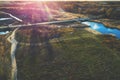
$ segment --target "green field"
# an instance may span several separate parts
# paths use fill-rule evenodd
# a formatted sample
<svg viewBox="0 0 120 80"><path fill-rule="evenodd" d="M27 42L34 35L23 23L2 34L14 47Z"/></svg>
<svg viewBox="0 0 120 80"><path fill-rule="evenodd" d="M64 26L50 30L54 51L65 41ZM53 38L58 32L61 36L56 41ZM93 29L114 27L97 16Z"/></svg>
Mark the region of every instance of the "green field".
<svg viewBox="0 0 120 80"><path fill-rule="evenodd" d="M119 73L120 75L119 67L120 69L120 55L118 51L114 49L110 49L110 48L103 44L103 40L100 38L105 38L102 36L98 36L82 29L76 29L73 31L73 35L68 32L62 34L60 38L51 39L49 40L44 44L40 46L41 45L30 45L30 46L23 44L19 44L18 47L16 56L18 69L18 78L22 79L23 80L67 80L119 80L120 78Z"/></svg>

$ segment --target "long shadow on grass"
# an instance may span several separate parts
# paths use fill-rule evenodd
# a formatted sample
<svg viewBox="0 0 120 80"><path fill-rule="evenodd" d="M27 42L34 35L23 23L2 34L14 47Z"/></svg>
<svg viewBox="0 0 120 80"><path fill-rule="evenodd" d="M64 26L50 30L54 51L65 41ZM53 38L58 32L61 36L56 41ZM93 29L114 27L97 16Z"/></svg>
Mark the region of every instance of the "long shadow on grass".
<svg viewBox="0 0 120 80"><path fill-rule="evenodd" d="M46 58L45 56L45 61L50 62L54 60L54 55L52 46L49 41L49 34L48 36L49 32L48 33L49 28L43 26L38 29L37 27L33 27L33 29L31 33L30 44L38 43L42 43L43 44L44 42L44 47L46 51L46 55L45 53ZM34 60L36 56L37 58L37 54L41 54L41 52L42 48L37 48L42 46L30 45L30 53L32 61L32 62L36 61ZM39 31L40 29L41 31L42 32ZM41 50L36 50L39 49Z"/></svg>
<svg viewBox="0 0 120 80"><path fill-rule="evenodd" d="M38 32L36 27L34 25L32 28L30 40L29 55L31 56L31 57L30 61L31 59L30 63L34 63L35 61L35 59L37 54L36 50L37 46L35 45L31 45L35 43L36 43L36 38L38 34L38 33L41 34Z"/></svg>
<svg viewBox="0 0 120 80"><path fill-rule="evenodd" d="M46 57L47 62L52 62L54 59L54 55L53 48L49 41L49 39L45 39L45 48L47 52Z"/></svg>

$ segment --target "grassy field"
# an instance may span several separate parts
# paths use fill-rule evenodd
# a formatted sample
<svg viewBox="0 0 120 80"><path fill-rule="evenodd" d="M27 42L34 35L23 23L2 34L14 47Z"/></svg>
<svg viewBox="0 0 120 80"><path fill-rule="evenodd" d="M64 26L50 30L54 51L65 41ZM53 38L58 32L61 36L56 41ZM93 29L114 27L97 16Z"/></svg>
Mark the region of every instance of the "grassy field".
<svg viewBox="0 0 120 80"><path fill-rule="evenodd" d="M104 45L102 40L100 38L104 36L98 36L94 34L88 32L82 29L75 29L72 34L69 32L62 34L60 38L51 39L47 41L46 42L46 43L40 46L41 45L31 45L29 46L24 44L18 45L16 57L17 58L18 74L18 79L25 80L119 80L120 78L119 73L120 73L119 69L120 65L120 56L118 51L114 49L111 49L105 45Z"/></svg>
<svg viewBox="0 0 120 80"><path fill-rule="evenodd" d="M5 36L0 36L0 80L6 80L10 78L10 70L11 68L10 63L11 65L10 60L10 43L7 42L9 41L7 41Z"/></svg>

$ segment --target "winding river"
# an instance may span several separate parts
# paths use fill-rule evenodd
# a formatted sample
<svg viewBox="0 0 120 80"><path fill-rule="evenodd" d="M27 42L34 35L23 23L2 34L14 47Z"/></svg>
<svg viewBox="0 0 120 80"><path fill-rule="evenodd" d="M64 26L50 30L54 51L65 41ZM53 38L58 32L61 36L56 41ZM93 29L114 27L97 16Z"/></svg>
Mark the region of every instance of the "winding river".
<svg viewBox="0 0 120 80"><path fill-rule="evenodd" d="M86 22L82 22L82 24L84 24L90 26L90 28L99 32L102 34L113 35L117 38L120 39L120 30L115 28L109 28L104 25L104 24L96 22L84 21Z"/></svg>
<svg viewBox="0 0 120 80"><path fill-rule="evenodd" d="M80 23L87 25L88 26L90 26L90 28L99 32L102 34L113 35L117 38L120 39L120 29L114 28L109 28L105 26L105 25L101 23L88 21L85 21ZM76 19L72 20L60 21L44 22L44 24L55 23L69 22L74 21L81 21L78 19L74 20ZM7 32L0 32L1 36L2 35L9 33L9 31L5 31ZM40 24L42 24L41 22ZM37 23L36 22L36 24L37 24ZM34 25L35 25L35 24L34 23Z"/></svg>

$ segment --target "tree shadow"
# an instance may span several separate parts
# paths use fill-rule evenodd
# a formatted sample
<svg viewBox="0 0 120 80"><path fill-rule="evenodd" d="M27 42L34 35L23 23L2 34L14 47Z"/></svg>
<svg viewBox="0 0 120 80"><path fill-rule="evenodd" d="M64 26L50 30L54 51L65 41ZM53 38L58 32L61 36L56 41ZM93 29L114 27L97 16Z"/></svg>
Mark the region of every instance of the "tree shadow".
<svg viewBox="0 0 120 80"><path fill-rule="evenodd" d="M32 29L31 33L30 44L29 48L30 52L29 50L30 53L29 53L31 57L31 62L34 63L35 62L35 58L37 58L37 55L42 54L42 51L43 47L42 49L43 45L45 50L46 54L45 52L45 57L41 59L44 59L42 60L48 63L52 62L54 59L54 55L53 48L50 42L49 41L50 37L49 39L49 31L50 29L49 28L45 26L41 26L38 28L37 26L33 26ZM41 43L41 47L39 44ZM38 45L34 45L34 44L38 44ZM37 50L38 49L40 50Z"/></svg>
<svg viewBox="0 0 120 80"><path fill-rule="evenodd" d="M52 46L50 42L49 43L49 38L47 36L43 39L45 39L45 48L47 52L46 57L46 61L50 63L51 62L53 61L55 56L54 55L53 47Z"/></svg>

